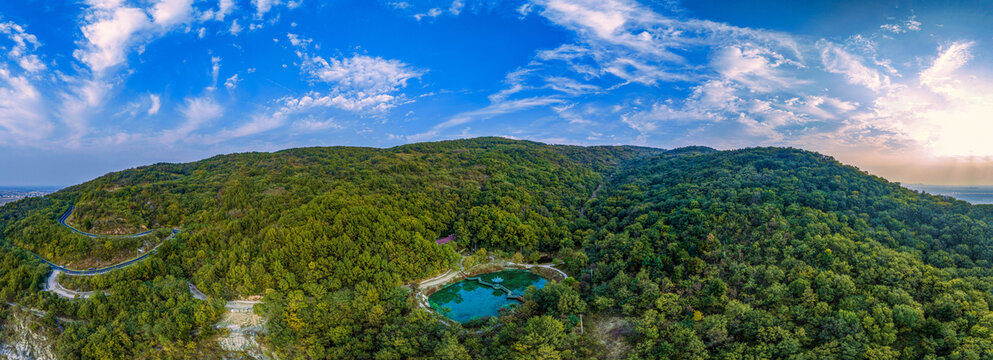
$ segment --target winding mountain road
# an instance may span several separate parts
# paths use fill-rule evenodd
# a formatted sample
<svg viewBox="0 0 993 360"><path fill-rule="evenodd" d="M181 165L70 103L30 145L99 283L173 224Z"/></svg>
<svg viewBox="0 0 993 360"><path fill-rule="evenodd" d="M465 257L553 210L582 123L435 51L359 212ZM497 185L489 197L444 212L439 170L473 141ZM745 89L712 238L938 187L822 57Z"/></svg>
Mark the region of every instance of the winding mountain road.
<svg viewBox="0 0 993 360"><path fill-rule="evenodd" d="M91 296L96 292L92 291L76 291L65 288L58 281L58 277L61 272L60 270L53 270L46 281L45 291L50 291L61 297L73 299L78 297L83 298L87 298Z"/></svg>
<svg viewBox="0 0 993 360"><path fill-rule="evenodd" d="M181 231L177 229L172 229L170 236L160 242L155 247L132 259L113 265L97 269L78 270L70 269L51 262L32 252L30 253L35 257L49 266L52 270L45 284L45 291L50 291L61 297L72 299L79 298L87 298L96 293L92 291L84 292L71 290L64 287L58 282L58 277L60 273L75 276L93 276L105 273L126 267L144 259L156 251L162 244L176 236ZM145 236L152 233L157 230L151 230L134 234L126 235L102 235L86 233L71 226L65 222L71 215L75 207L71 205L68 211L58 218L58 223L76 233L91 238L133 238Z"/></svg>
<svg viewBox="0 0 993 360"><path fill-rule="evenodd" d="M65 227L78 234L89 237L94 238L132 238L144 236L150 234L156 230L150 230L143 232L133 234L125 235L102 235L87 233L77 229L67 224L66 221L71 215L74 209L74 205L71 205L68 211L61 216L58 220L59 224Z"/></svg>
<svg viewBox="0 0 993 360"><path fill-rule="evenodd" d="M171 229L171 235L163 240L153 248L139 256L129 260L113 265L97 269L79 270L70 269L53 263L32 252L30 253L53 269L45 284L44 291L49 291L61 297L70 299L87 298L93 295L97 291L77 291L65 288L58 281L59 273L75 276L92 276L101 274L126 267L144 259L156 251L165 242L172 239L180 233L180 229ZM78 234L92 238L134 238L149 235L157 230L153 230L127 235L101 235L84 232L73 227L66 223L75 207L70 205L70 209L57 220L59 224ZM226 303L225 308L232 312L243 312L248 313L252 312L253 306L261 301L249 300L233 300ZM188 283L190 293L195 299L208 300L207 296L198 290L192 283Z"/></svg>
<svg viewBox="0 0 993 360"><path fill-rule="evenodd" d="M156 251L162 244L176 236L181 231L177 229L171 229L171 235L163 240L153 248L134 258L117 264L102 268L97 269L77 270L67 268L53 263L34 253L31 254L54 269L66 273L67 275L80 276L90 276L102 274L107 272L125 267L142 260ZM78 234L93 238L132 238L145 236L150 234L157 230L151 230L139 233L127 235L100 235L87 233L72 227L65 222L71 215L75 206L70 206L69 210L58 219L59 224Z"/></svg>

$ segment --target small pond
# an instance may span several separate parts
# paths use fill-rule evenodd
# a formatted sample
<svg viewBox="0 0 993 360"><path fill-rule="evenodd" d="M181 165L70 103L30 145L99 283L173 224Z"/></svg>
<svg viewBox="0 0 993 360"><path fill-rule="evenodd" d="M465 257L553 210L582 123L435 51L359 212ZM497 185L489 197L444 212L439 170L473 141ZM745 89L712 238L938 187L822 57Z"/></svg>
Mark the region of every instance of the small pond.
<svg viewBox="0 0 993 360"><path fill-rule="evenodd" d="M483 284L472 277L449 285L429 296L429 304L435 310L453 320L463 323L473 319L498 315L498 309L520 303L516 300L509 297L506 291L494 288ZM478 275L478 279L490 284L498 284L510 290L514 296L522 296L529 286L541 288L546 284L547 280L526 270L505 270L502 271Z"/></svg>

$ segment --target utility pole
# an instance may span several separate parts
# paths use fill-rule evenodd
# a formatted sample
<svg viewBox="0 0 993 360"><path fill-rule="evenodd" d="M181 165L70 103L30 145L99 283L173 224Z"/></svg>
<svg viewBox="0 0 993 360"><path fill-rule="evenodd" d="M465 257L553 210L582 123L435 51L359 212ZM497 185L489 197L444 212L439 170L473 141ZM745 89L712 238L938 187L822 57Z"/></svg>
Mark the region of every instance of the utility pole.
<svg viewBox="0 0 993 360"><path fill-rule="evenodd" d="M583 314L580 314L580 320L581 330L581 334L584 334L583 319Z"/></svg>

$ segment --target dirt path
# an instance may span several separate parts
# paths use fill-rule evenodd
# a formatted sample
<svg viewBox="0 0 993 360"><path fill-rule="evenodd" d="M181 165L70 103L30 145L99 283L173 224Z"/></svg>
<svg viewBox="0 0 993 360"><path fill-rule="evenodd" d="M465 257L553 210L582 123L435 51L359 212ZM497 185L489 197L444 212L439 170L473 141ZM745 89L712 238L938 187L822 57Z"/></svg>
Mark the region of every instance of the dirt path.
<svg viewBox="0 0 993 360"><path fill-rule="evenodd" d="M588 203L593 200L597 198L597 194L601 189L604 183L609 182L612 177L613 176L610 176L603 182L599 184L598 185L591 194L591 196L587 199L586 203ZM584 204L580 211L580 217L585 217L585 212L587 208L587 204Z"/></svg>
<svg viewBox="0 0 993 360"><path fill-rule="evenodd" d="M189 290L194 298L200 300L207 300L208 298L207 296L200 291L199 290L193 283L189 282L188 283Z"/></svg>
<svg viewBox="0 0 993 360"><path fill-rule="evenodd" d="M565 279L569 277L565 272L554 267L555 264L520 264L511 262L507 262L507 264L515 266L520 266L526 268L524 269L529 269L537 267L540 268L544 268L549 269L557 273L563 277L560 281Z"/></svg>
<svg viewBox="0 0 993 360"><path fill-rule="evenodd" d="M254 305L260 303L260 301L244 300L233 300L229 301L225 304L225 308L233 312L244 312L248 313L252 312Z"/></svg>
<svg viewBox="0 0 993 360"><path fill-rule="evenodd" d="M21 305L16 303L10 302L6 302L7 306L15 307L21 310L29 312L34 315L40 317L45 317L47 314L47 312L42 310ZM67 317L56 316L56 319L62 322L76 322L80 320L65 318Z"/></svg>
<svg viewBox="0 0 993 360"><path fill-rule="evenodd" d="M462 271L449 270L449 271L438 276L424 281L418 284L418 288L427 288L445 284L454 278L462 274Z"/></svg>
<svg viewBox="0 0 993 360"><path fill-rule="evenodd" d="M242 313L252 313L254 305L260 303L260 301L252 300L232 300L225 303L225 308L231 312ZM202 300L208 300L208 296L203 293L192 283L188 283L189 290L195 299Z"/></svg>

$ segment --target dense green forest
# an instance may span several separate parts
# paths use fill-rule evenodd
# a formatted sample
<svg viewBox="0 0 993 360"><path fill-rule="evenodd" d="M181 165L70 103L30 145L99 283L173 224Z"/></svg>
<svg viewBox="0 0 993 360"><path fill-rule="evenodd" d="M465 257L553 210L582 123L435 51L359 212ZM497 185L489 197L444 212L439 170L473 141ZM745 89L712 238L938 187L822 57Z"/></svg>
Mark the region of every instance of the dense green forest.
<svg viewBox="0 0 993 360"><path fill-rule="evenodd" d="M795 149L765 148L724 151L695 147L666 151L652 148L554 146L495 137L408 145L387 149L332 147L227 155L186 164L160 164L114 173L42 198L26 199L0 208L0 294L8 301L47 311L58 355L66 359L200 358L220 356L210 340L226 299L264 295L255 312L267 318L265 342L282 359L405 359L409 358L576 359L590 358L693 359L835 358L900 359L937 358L986 359L993 355L993 262L993 209L911 191L819 154ZM460 255L484 248L498 254L556 258L572 278L528 292L521 307L498 318L450 325L418 306L406 284L439 274L455 265ZM71 232L54 221L74 203L73 226L100 234L121 234L159 228L184 229L146 260L121 270L74 281L87 288L107 289L110 293L72 302L41 291L48 269L31 252L59 264L107 254L109 245ZM196 301L186 289L188 280L215 300ZM593 329L608 322L619 323L608 342ZM436 246L434 239L455 233L455 245ZM127 248L136 244L114 243L109 248Z"/></svg>

